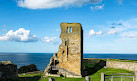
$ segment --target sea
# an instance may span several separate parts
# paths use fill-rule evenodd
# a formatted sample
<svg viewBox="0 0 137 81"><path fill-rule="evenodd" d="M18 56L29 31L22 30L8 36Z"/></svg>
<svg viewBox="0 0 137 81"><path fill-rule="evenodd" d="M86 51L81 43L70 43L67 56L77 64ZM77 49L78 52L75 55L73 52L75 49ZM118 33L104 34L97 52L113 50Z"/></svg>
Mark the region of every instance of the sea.
<svg viewBox="0 0 137 81"><path fill-rule="evenodd" d="M53 55L53 53L0 53L0 61L4 61L8 60L6 61L11 61L15 64L16 64L18 68L21 66L32 64L38 65L37 66L38 70L44 70L48 63L49 63L50 59ZM84 55L83 53L83 58L96 58L101 59L99 58L106 59L124 59L133 60L137 60L137 54L91 54L85 53Z"/></svg>

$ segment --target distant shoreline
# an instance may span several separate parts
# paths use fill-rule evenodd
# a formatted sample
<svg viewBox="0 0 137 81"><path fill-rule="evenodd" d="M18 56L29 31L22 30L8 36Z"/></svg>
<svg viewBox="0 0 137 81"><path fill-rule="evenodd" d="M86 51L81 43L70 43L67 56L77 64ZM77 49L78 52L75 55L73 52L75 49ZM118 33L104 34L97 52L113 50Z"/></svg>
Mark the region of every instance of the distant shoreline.
<svg viewBox="0 0 137 81"><path fill-rule="evenodd" d="M23 52L25 53L21 52L0 52L1 55L1 53L8 54L55 54L53 53L27 53ZM110 55L117 54L122 55L126 54L129 55L127 54L133 55L137 55L137 53L82 53L85 54L100 54L98 55L103 54L107 54L105 55L112 54Z"/></svg>

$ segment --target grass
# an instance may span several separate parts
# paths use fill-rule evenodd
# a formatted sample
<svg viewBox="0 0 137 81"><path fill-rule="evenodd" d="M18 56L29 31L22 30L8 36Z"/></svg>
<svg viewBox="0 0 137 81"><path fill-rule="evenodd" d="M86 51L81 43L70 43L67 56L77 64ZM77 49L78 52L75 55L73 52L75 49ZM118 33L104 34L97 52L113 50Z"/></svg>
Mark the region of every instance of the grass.
<svg viewBox="0 0 137 81"><path fill-rule="evenodd" d="M39 73L35 74L31 74L19 75L19 77L29 77L38 76L42 76L43 73Z"/></svg>
<svg viewBox="0 0 137 81"><path fill-rule="evenodd" d="M113 74L124 73L134 73L131 71L129 71L121 69L107 68L103 68L101 69L94 74L90 76L91 78L91 80L96 81L100 81L101 77L101 73L104 72L106 76L107 75ZM131 80L122 80L125 81L133 81ZM111 81L108 79L106 79L106 81ZM119 80L114 80L117 81L121 81ZM109 77L110 77L110 76L109 75ZM118 77L118 79L119 79L119 78Z"/></svg>
<svg viewBox="0 0 137 81"><path fill-rule="evenodd" d="M99 70L95 73L91 75L90 74L91 81L100 81L101 77L101 73L104 72L105 72L106 75L114 74L123 73L134 73L131 71L129 71L121 69L107 68L103 68ZM20 75L19 77L23 78L23 77L27 78L26 77L28 78L25 80L16 80L19 81L47 81L49 80L47 79L51 77L42 78L39 77L38 79L37 76L43 76L41 72L40 74L32 74ZM59 77L55 77L55 80L58 81L83 81L86 79L84 78L73 78ZM123 81L132 81L132 79L130 78L123 78ZM121 78L115 78L112 80L117 81L121 81ZM110 79L106 79L106 81L112 81Z"/></svg>
<svg viewBox="0 0 137 81"><path fill-rule="evenodd" d="M112 79L108 78L107 77L112 77L110 75L115 74L124 73L134 73L131 71L120 69L108 68L104 68L100 69L98 65L97 67L96 65L100 60L104 60L104 61L108 60L113 61L130 62L137 62L137 61L133 60L126 60L112 59L84 59L83 64L83 66L86 66L93 69L90 70L93 72L92 70L95 70L97 69L97 73L96 70L95 73L94 72L91 76L90 74L91 81L100 81L101 79L101 73L103 72L106 74L104 75L108 75L110 76L106 76L106 81L112 81L110 80ZM42 75L43 77L43 73L35 73L33 74L29 74L21 75L20 73L19 78L20 79L12 80L13 81L47 81L49 80L47 79L52 77L47 77L41 78ZM56 81L83 81L85 80L84 76L83 78L74 78L60 77L54 77ZM133 81L133 79L131 78L123 78L123 81ZM121 78L114 78L113 81L121 81ZM127 75L126 75L124 76L129 76ZM96 68L91 68L94 67ZM118 76L120 76L119 74Z"/></svg>

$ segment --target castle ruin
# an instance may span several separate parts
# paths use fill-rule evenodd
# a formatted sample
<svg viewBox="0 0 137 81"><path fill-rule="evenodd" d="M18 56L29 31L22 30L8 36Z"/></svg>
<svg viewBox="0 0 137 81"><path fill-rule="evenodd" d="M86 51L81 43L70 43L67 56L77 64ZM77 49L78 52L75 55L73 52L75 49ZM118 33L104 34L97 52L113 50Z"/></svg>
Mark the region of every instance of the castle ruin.
<svg viewBox="0 0 137 81"><path fill-rule="evenodd" d="M59 47L58 53L55 53L51 59L50 58L50 63L48 64L46 70L45 68L45 72L44 72L46 76L57 76L74 77L82 77L82 68L83 52L83 31L80 23L62 23L60 24L61 30L61 32L60 37L62 41L62 43Z"/></svg>

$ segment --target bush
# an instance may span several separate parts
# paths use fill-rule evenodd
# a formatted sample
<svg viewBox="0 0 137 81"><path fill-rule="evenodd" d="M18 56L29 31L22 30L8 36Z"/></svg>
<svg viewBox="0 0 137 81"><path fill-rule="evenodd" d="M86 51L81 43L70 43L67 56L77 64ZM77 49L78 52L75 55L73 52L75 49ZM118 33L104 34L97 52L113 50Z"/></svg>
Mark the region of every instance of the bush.
<svg viewBox="0 0 137 81"><path fill-rule="evenodd" d="M27 66L22 66L18 69L18 73L25 73L29 72L38 71L37 66L35 64L31 64Z"/></svg>

